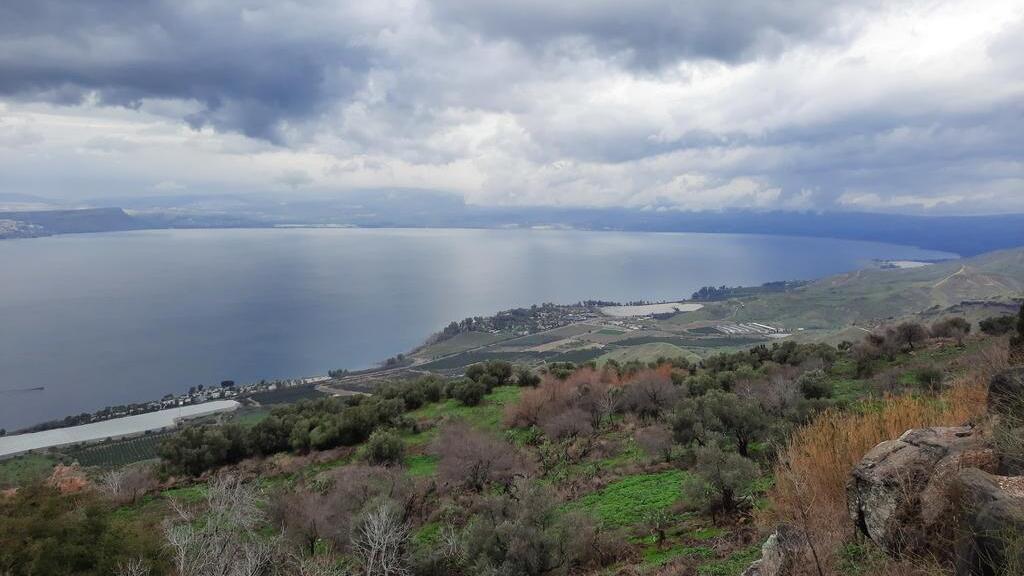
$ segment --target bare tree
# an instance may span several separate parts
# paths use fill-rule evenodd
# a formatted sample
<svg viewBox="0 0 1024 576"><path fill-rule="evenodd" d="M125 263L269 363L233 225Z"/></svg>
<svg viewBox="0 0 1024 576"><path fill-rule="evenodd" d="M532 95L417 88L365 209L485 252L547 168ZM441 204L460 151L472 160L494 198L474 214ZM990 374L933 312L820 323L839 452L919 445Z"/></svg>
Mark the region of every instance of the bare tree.
<svg viewBox="0 0 1024 576"><path fill-rule="evenodd" d="M509 486L516 476L525 475L529 470L529 464L508 442L478 430L463 423L458 422L445 426L435 446L440 455L439 475L448 485L464 487L479 493L488 485L494 483Z"/></svg>
<svg viewBox="0 0 1024 576"><path fill-rule="evenodd" d="M672 431L663 425L653 425L637 431L635 437L637 443L643 451L652 457L664 460L666 462L670 462L673 454L673 442Z"/></svg>
<svg viewBox="0 0 1024 576"><path fill-rule="evenodd" d="M896 327L894 332L896 341L902 346L911 351L915 351L915 345L922 342L928 338L928 331L920 323L914 322L905 322L900 324Z"/></svg>
<svg viewBox="0 0 1024 576"><path fill-rule="evenodd" d="M254 489L235 478L223 476L210 481L204 505L197 511L176 500L170 502L177 518L165 520L164 531L177 576L260 576L266 573L271 564L277 542L259 535L257 531L263 520L260 500Z"/></svg>
<svg viewBox="0 0 1024 576"><path fill-rule="evenodd" d="M132 466L111 470L102 475L98 485L99 489L105 496L118 505L130 505L136 503L134 502L157 484L150 468L143 466Z"/></svg>
<svg viewBox="0 0 1024 576"><path fill-rule="evenodd" d="M338 468L328 473L318 482L292 487L272 497L269 512L270 520L281 529L285 538L297 545L308 555L315 551L318 542L327 541L338 551L348 550L354 521L365 503L380 498L385 498L402 502L411 497L410 482L399 470L356 464Z"/></svg>
<svg viewBox="0 0 1024 576"><path fill-rule="evenodd" d="M669 410L678 396L678 392L668 379L652 376L641 378L625 387L621 402L622 409L631 412L644 419L651 418L658 419L664 411Z"/></svg>
<svg viewBox="0 0 1024 576"><path fill-rule="evenodd" d="M388 501L384 501L364 513L352 538L353 551L359 560L364 576L404 576L410 574L406 549L409 537L409 527L396 505Z"/></svg>
<svg viewBox="0 0 1024 576"><path fill-rule="evenodd" d="M135 558L126 562L118 564L115 574L115 576L149 576L151 571L149 566L144 562L142 558Z"/></svg>
<svg viewBox="0 0 1024 576"><path fill-rule="evenodd" d="M591 434L593 431L588 414L579 408L571 408L564 411L545 416L540 423L540 427L548 438L555 440L578 437Z"/></svg>

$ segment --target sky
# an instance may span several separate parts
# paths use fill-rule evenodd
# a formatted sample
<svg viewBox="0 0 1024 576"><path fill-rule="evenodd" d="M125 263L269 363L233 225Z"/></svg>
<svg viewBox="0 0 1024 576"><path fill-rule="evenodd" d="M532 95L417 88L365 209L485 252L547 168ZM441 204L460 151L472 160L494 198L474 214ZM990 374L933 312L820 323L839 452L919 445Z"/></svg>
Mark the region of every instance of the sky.
<svg viewBox="0 0 1024 576"><path fill-rule="evenodd" d="M272 194L284 198L327 197L350 190L405 188L455 192L477 205L541 205L707 210L734 208L956 214L1024 213L1024 1L644 0L520 0L500 3L466 0L287 1L6 0L0 4L0 194L30 194L69 200L179 195Z"/></svg>

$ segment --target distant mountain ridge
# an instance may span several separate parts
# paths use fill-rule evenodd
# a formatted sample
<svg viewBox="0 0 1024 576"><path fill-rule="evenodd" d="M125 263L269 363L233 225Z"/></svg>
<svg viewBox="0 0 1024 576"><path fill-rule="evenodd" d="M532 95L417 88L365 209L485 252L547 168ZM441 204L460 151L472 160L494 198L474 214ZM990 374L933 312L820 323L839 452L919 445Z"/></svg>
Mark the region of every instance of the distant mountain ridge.
<svg viewBox="0 0 1024 576"><path fill-rule="evenodd" d="M145 228L145 224L129 215L119 208L90 208L86 209L0 212L0 238L20 238L46 236L58 234L118 231Z"/></svg>
<svg viewBox="0 0 1024 576"><path fill-rule="evenodd" d="M287 200L272 197L210 196L126 199L129 214L119 208L104 208L0 213L0 238L84 232L173 228L214 228L292 226L323 226L445 228L558 228L602 231L722 233L820 237L910 245L971 256L1024 245L1024 214L977 216L922 216L887 214L825 212L747 211L742 210L691 212L666 209L531 207L497 207L466 204L459 196L428 191L393 190L349 192L331 198Z"/></svg>

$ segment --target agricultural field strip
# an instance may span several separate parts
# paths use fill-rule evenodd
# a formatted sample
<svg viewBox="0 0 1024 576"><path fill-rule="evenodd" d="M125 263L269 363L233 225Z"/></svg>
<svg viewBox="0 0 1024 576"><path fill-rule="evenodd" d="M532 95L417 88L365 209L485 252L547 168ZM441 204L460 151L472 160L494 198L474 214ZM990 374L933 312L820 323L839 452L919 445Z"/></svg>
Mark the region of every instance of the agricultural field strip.
<svg viewBox="0 0 1024 576"><path fill-rule="evenodd" d="M233 400L220 400L207 403L183 406L175 408L76 426L31 433L0 437L0 458L6 457L33 450L78 443L96 441L108 438L117 438L143 433L149 430L157 430L174 427L182 419L192 418L236 409L240 404Z"/></svg>

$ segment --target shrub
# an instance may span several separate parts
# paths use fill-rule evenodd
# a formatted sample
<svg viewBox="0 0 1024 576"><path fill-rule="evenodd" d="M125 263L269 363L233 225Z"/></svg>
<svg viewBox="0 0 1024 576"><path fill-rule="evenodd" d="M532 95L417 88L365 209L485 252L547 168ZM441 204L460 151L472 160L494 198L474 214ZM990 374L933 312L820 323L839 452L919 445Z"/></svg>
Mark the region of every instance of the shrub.
<svg viewBox="0 0 1024 576"><path fill-rule="evenodd" d="M979 326L982 332L989 335L998 336L1003 336L1015 330L1018 319L1015 316L1009 315L988 318L980 321Z"/></svg>
<svg viewBox="0 0 1024 576"><path fill-rule="evenodd" d="M404 460L405 450L404 441L391 429L378 429L371 434L363 449L363 457L367 462L377 465L390 465L399 464Z"/></svg>
<svg viewBox="0 0 1024 576"><path fill-rule="evenodd" d="M662 425L655 425L638 430L635 436L636 441L642 450L652 457L668 462L672 460L674 446L672 432L666 427Z"/></svg>
<svg viewBox="0 0 1024 576"><path fill-rule="evenodd" d="M700 425L704 430L716 432L730 439L740 455L747 456L752 443L762 438L767 429L767 418L755 400L742 398L734 394L715 390L710 392L700 399Z"/></svg>
<svg viewBox="0 0 1024 576"><path fill-rule="evenodd" d="M803 396L809 399L815 399L830 398L832 395L832 388L824 371L820 370L814 370L803 374L798 378L797 383Z"/></svg>
<svg viewBox="0 0 1024 576"><path fill-rule="evenodd" d="M515 373L515 377L516 385L523 387L536 387L540 385L541 381L541 377L531 371L528 367L522 366L517 366Z"/></svg>
<svg viewBox="0 0 1024 576"><path fill-rule="evenodd" d="M1022 302L1016 325L1016 332L1011 339L1010 344L1011 349L1018 353L1024 353L1024 302Z"/></svg>
<svg viewBox="0 0 1024 576"><path fill-rule="evenodd" d="M705 511L713 514L734 512L740 508L742 497L758 477L758 469L755 463L736 453L725 452L715 445L697 448L695 462L691 469L692 477L684 486L684 490L690 502L700 505Z"/></svg>
<svg viewBox="0 0 1024 576"><path fill-rule="evenodd" d="M248 452L244 434L241 428L236 425L227 425L223 426L197 426L187 427L177 434L171 436L160 445L158 452L172 471L195 475L214 467L238 461L247 456Z"/></svg>
<svg viewBox="0 0 1024 576"><path fill-rule="evenodd" d="M944 373L938 366L925 366L916 370L914 375L915 379L920 386L931 391L937 391L941 389L944 379Z"/></svg>
<svg viewBox="0 0 1024 576"><path fill-rule="evenodd" d="M494 360L483 363L473 364L466 369L465 376L471 380L484 384L488 389L498 386L503 386L509 383L513 374L513 368L511 364L505 361Z"/></svg>
<svg viewBox="0 0 1024 576"><path fill-rule="evenodd" d="M482 501L479 511L471 518L466 530L465 545L467 573L522 576L565 575L580 568L593 569L609 564L622 555L621 539L601 531L591 519L579 513L558 514L559 503L551 491L537 483L521 480L511 486L508 493L486 498Z"/></svg>
<svg viewBox="0 0 1024 576"><path fill-rule="evenodd" d="M317 482L283 488L269 499L269 516L271 521L281 532L285 538L309 554L316 552L318 543L328 542L334 549L343 552L348 551L353 531L358 517L368 502L378 501L383 498L407 499L410 489L409 481L403 473L397 469L357 464L352 464L331 470Z"/></svg>
<svg viewBox="0 0 1024 576"><path fill-rule="evenodd" d="M633 381L624 386L620 404L622 410L636 414L638 417L648 419L660 417L663 411L669 408L678 396L678 390L672 385L670 373L663 371L652 371L640 375Z"/></svg>
<svg viewBox="0 0 1024 576"><path fill-rule="evenodd" d="M905 322L900 324L895 328L894 335L895 341L905 348L913 351L916 345L928 338L928 332L920 323L914 322Z"/></svg>
<svg viewBox="0 0 1024 576"><path fill-rule="evenodd" d="M450 486L463 488L479 493L490 484L509 486L515 476L527 474L531 468L526 460L517 452L513 446L503 440L459 422L455 422L445 426L435 444L435 450L439 456L438 473L441 480Z"/></svg>
<svg viewBox="0 0 1024 576"><path fill-rule="evenodd" d="M587 413L580 409L574 407L563 411L547 415L540 422L540 427L548 438L559 440L580 436L585 436L590 434L594 431Z"/></svg>
<svg viewBox="0 0 1024 576"><path fill-rule="evenodd" d="M941 338L952 338L962 345L963 339L971 332L971 324L963 318L959 317L954 317L938 321L933 324L930 331L932 337Z"/></svg>
<svg viewBox="0 0 1024 576"><path fill-rule="evenodd" d="M454 398L466 406L475 406L480 404L487 392L486 384L471 379L467 379L458 382L453 388L451 392Z"/></svg>
<svg viewBox="0 0 1024 576"><path fill-rule="evenodd" d="M567 431L573 434L587 434L601 426L603 420L610 415L618 401L617 374L608 370L598 371L588 366L563 379L549 376L543 379L540 387L524 390L517 403L508 407L506 411L506 424L515 427L539 426L561 437Z"/></svg>

